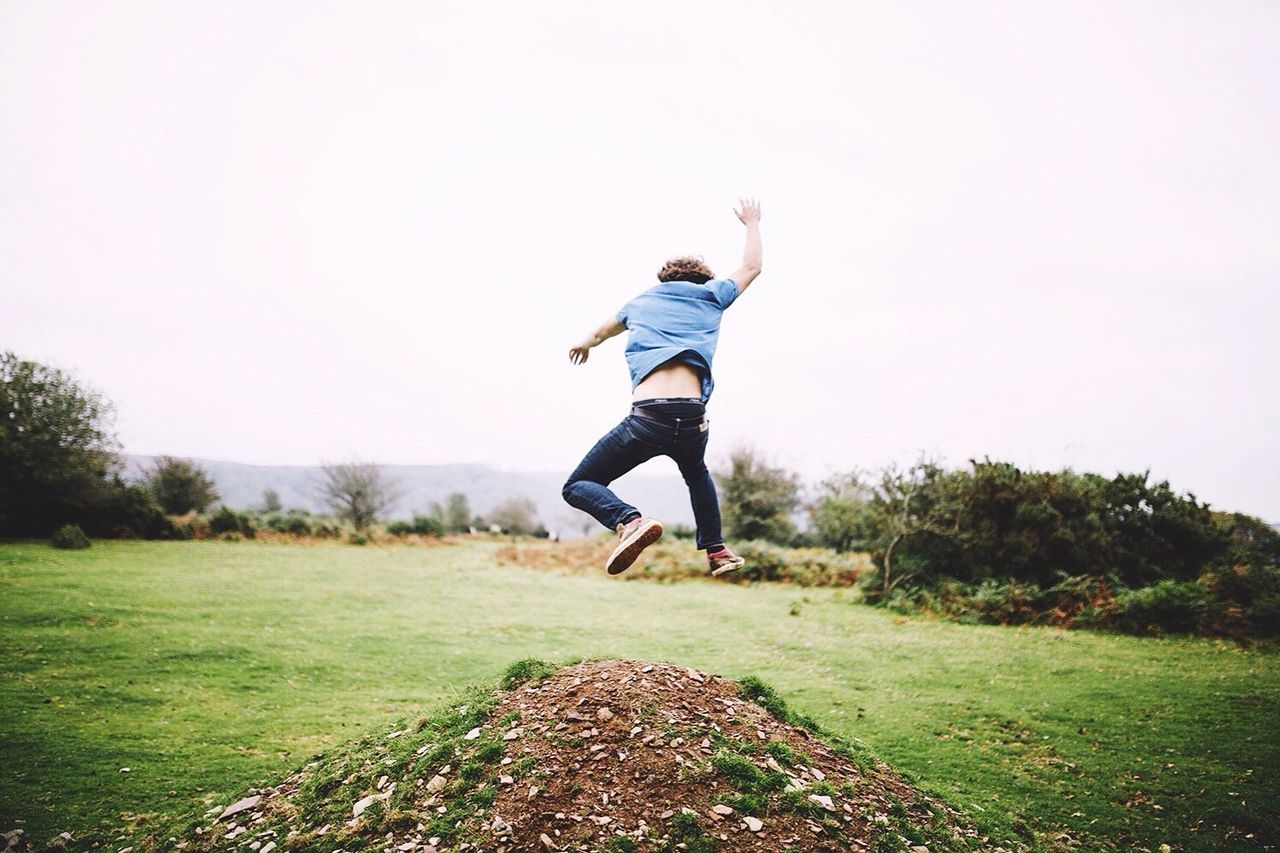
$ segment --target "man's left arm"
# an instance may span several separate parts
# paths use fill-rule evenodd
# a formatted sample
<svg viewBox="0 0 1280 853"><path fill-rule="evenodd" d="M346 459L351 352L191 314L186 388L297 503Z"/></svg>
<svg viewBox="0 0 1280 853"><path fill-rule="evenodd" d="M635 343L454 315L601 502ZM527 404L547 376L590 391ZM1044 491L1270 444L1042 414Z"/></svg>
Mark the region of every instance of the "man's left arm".
<svg viewBox="0 0 1280 853"><path fill-rule="evenodd" d="M611 317L581 343L571 349L569 353L570 360L574 364L584 364L587 360L590 349L601 344L606 340L619 334L626 330L625 324L615 317Z"/></svg>

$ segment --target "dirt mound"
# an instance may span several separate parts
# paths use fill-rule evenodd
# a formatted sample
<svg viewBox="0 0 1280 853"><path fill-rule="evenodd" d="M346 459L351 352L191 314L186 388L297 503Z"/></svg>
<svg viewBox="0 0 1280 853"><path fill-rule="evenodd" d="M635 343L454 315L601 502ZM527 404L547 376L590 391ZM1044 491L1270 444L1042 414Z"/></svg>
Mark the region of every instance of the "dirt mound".
<svg viewBox="0 0 1280 853"><path fill-rule="evenodd" d="M739 683L672 664L606 660L561 667L528 660L512 665L499 690L475 691L464 702L391 731L375 733L317 758L278 786L251 791L242 801L210 810L182 843L187 850L471 850L743 851L822 850L947 850L991 848L960 813L927 797L860 747L816 734L816 725L792 714L770 689L752 678Z"/></svg>

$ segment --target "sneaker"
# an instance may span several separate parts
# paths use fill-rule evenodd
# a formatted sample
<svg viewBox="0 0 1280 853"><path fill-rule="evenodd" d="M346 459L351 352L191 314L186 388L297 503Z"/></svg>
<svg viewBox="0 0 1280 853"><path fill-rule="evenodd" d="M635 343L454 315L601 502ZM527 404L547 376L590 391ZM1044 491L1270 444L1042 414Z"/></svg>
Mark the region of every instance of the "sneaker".
<svg viewBox="0 0 1280 853"><path fill-rule="evenodd" d="M662 523L655 519L642 517L627 523L617 525L619 542L606 563L606 570L611 575L618 574L626 570L637 558L644 549L659 539L663 532Z"/></svg>
<svg viewBox="0 0 1280 853"><path fill-rule="evenodd" d="M745 559L735 554L725 546L715 552L708 552L707 557L711 576L717 576L738 570L745 564Z"/></svg>

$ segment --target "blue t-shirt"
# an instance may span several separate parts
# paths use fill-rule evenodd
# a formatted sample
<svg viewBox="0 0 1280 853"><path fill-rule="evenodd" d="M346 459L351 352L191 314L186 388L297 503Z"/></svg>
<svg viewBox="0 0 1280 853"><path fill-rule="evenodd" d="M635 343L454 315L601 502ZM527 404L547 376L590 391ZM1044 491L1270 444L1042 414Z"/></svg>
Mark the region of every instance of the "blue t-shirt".
<svg viewBox="0 0 1280 853"><path fill-rule="evenodd" d="M664 282L643 292L625 304L616 316L630 331L625 354L634 388L659 365L678 357L696 369L702 378L702 400L705 405L714 387L711 366L716 348L722 312L738 297L738 287L732 279L718 279L702 284L683 281Z"/></svg>

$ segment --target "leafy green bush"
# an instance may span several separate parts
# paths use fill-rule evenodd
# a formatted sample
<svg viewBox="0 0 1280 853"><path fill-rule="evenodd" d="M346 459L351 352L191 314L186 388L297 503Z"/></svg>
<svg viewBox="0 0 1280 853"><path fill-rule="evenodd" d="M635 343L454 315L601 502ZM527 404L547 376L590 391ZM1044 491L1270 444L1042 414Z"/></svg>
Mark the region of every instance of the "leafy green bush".
<svg viewBox="0 0 1280 853"><path fill-rule="evenodd" d="M1144 588L1123 591L1117 597L1116 625L1119 629L1135 633L1187 633L1196 631L1208 613L1212 602L1211 594L1202 585L1192 582L1165 580Z"/></svg>
<svg viewBox="0 0 1280 853"><path fill-rule="evenodd" d="M439 537L444 535L445 531L443 523L436 517L420 515L415 515L411 521L398 520L390 522L387 526L387 532L392 535L401 537L414 534Z"/></svg>
<svg viewBox="0 0 1280 853"><path fill-rule="evenodd" d="M348 537L349 544L360 546L368 544L369 538L364 532L354 531Z"/></svg>
<svg viewBox="0 0 1280 853"><path fill-rule="evenodd" d="M221 534L234 531L238 533L240 526L240 518L238 514L226 505L222 505L209 519L209 526L212 533Z"/></svg>
<svg viewBox="0 0 1280 853"><path fill-rule="evenodd" d="M858 582L864 564L857 555L841 554L827 548L789 548L758 539L735 544L736 552L746 560L746 565L732 576L738 580L783 581L805 586L851 586Z"/></svg>
<svg viewBox="0 0 1280 853"><path fill-rule="evenodd" d="M249 513L239 513L223 504L208 520L210 531L216 535L234 532L244 538L255 539L258 528L258 520Z"/></svg>
<svg viewBox="0 0 1280 853"><path fill-rule="evenodd" d="M1274 637L1280 634L1280 595L1267 595L1256 599L1246 612L1251 632L1263 637Z"/></svg>
<svg viewBox="0 0 1280 853"><path fill-rule="evenodd" d="M65 524L55 531L50 540L50 544L53 548L72 550L89 548L91 544L90 540L79 526L75 524Z"/></svg>
<svg viewBox="0 0 1280 853"><path fill-rule="evenodd" d="M336 538L342 531L342 527L340 523L332 519L320 518L314 518L310 520L310 533L314 536L324 538Z"/></svg>
<svg viewBox="0 0 1280 853"><path fill-rule="evenodd" d="M117 477L107 482L92 506L77 519L88 535L96 537L166 539L175 537L174 524L158 505L148 489L141 484L126 483Z"/></svg>
<svg viewBox="0 0 1280 853"><path fill-rule="evenodd" d="M890 465L875 483L864 483L856 473L828 480L810 510L820 540L839 549L868 548L878 564L878 589L868 588L868 595L883 596L904 580L923 585L944 577L971 583L1006 578L1050 587L1062 576L1113 575L1128 587L1144 587L1162 579L1195 580L1205 569L1235 560L1232 550L1254 553L1272 537L1263 525L1232 538L1232 527L1191 495L1175 493L1167 482L1151 482L1147 473L1106 476L1070 471L1024 471L1009 463L972 460L968 469L948 470L924 460L906 469Z"/></svg>
<svg viewBox="0 0 1280 853"><path fill-rule="evenodd" d="M291 534L298 535L311 535L314 531L314 527L311 520L307 516L293 515L288 518L286 525L285 531Z"/></svg>
<svg viewBox="0 0 1280 853"><path fill-rule="evenodd" d="M191 461L162 455L155 460L145 479L146 484L163 510L170 515L180 515L192 511L201 512L218 498L213 482L208 473L197 464Z"/></svg>
<svg viewBox="0 0 1280 853"><path fill-rule="evenodd" d="M990 578L980 583L973 591L968 608L982 621L991 624L1025 624L1035 621L1040 614L1040 607L1043 595L1038 584L1015 581L1001 582Z"/></svg>

